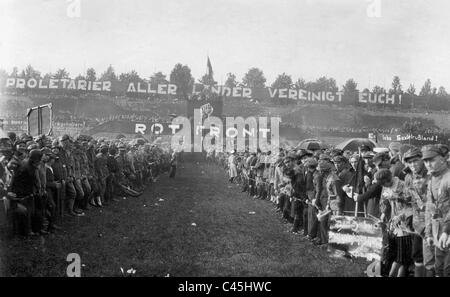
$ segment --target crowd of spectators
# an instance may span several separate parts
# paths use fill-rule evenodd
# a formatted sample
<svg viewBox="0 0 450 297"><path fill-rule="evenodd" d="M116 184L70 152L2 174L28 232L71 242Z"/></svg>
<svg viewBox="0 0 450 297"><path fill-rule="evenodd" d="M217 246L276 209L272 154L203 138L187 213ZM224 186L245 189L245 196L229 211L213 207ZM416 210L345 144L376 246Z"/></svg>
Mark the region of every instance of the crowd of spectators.
<svg viewBox="0 0 450 297"><path fill-rule="evenodd" d="M363 216L372 220L376 229L381 228L382 244L378 266L381 276L401 277L411 275L418 277L429 276L450 276L450 167L449 148L445 145L427 145L422 148L402 145L394 141L385 149L378 149L376 154L372 148L366 145L359 146L358 153L349 150L325 149L315 146L314 150L296 149L276 149L276 151L239 152L233 151L228 153L211 150L206 155L207 160L221 165L229 173L229 182L240 184L245 192L253 199L271 201L286 223L292 224L292 232L299 235L321 247L328 247L331 221L336 218L350 216Z"/></svg>

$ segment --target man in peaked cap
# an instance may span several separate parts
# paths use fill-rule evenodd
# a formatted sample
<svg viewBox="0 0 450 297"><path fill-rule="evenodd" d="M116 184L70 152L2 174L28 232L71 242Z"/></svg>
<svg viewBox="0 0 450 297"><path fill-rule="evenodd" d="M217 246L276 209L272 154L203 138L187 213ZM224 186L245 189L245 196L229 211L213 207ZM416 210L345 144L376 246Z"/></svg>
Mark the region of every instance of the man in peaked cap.
<svg viewBox="0 0 450 297"><path fill-rule="evenodd" d="M258 161L258 153L256 152L252 152L250 157L247 161L247 167L249 171L249 181L248 194L253 197L256 195L256 171L255 167Z"/></svg>
<svg viewBox="0 0 450 297"><path fill-rule="evenodd" d="M323 159L318 161L318 169L320 176L315 182L316 193L313 201L313 205L323 212L328 209L331 196L336 196L336 194L329 192L329 187L337 177L335 179L335 174L332 170L334 167L332 163L327 160ZM315 244L320 245L324 245L328 244L329 236L329 229L328 216L322 220L318 222L318 237L314 241Z"/></svg>
<svg viewBox="0 0 450 297"><path fill-rule="evenodd" d="M429 188L427 192L427 200L425 214L425 236L427 244L430 246L434 245L435 249L435 265L436 275L440 277L450 277L450 241L449 237L450 231L450 170L444 155L445 152L438 145L427 145L422 148L422 158L430 175Z"/></svg>
<svg viewBox="0 0 450 297"><path fill-rule="evenodd" d="M448 145L444 144L440 144L436 145L438 146L444 156L444 157L447 161L448 167L450 167L450 149Z"/></svg>
<svg viewBox="0 0 450 297"><path fill-rule="evenodd" d="M17 170L14 175L11 181L10 191L11 193L8 197L11 201L11 208L15 217L19 224L19 233L23 235L34 235L31 229L32 215L34 212L34 197L38 196L40 188L38 181L39 177L37 171L42 158L42 154L40 150L32 150L29 156Z"/></svg>
<svg viewBox="0 0 450 297"><path fill-rule="evenodd" d="M95 194L93 190L94 188L91 183L92 177L92 171L90 170L90 166L89 162L88 155L89 146L88 137L82 139L85 140L76 140L80 143L79 156L80 162L81 178L81 182L83 191L85 195L83 201L82 210L89 210L89 202L94 195Z"/></svg>
<svg viewBox="0 0 450 297"><path fill-rule="evenodd" d="M74 182L73 182L76 192L75 209L79 209L80 211L87 210L88 201L87 200L89 194L85 192L86 188L83 184L84 176L83 174L84 170L82 163L83 162L82 149L81 142L77 140L74 143L73 155L74 169Z"/></svg>
<svg viewBox="0 0 450 297"><path fill-rule="evenodd" d="M422 153L420 149L416 148L410 148L403 156L404 161L410 169L410 171L405 177L405 197L411 200L413 211L413 231L415 232L412 236L412 255L415 266L415 271L414 275L417 277L430 276L434 276L434 250L424 242L423 238L425 235L425 215L426 195L429 179L426 168L422 159Z"/></svg>
<svg viewBox="0 0 450 297"><path fill-rule="evenodd" d="M69 135L65 134L58 139L61 145L59 153L59 157L63 165L64 171L65 204L66 204L67 214L71 216L84 216L85 214L80 210L75 207L75 202L77 197L81 197L79 192L78 194L75 186L74 169L75 164L73 152L73 146Z"/></svg>
<svg viewBox="0 0 450 297"><path fill-rule="evenodd" d="M308 239L312 240L317 237L318 227L317 213L317 209L311 204L315 197L315 182L318 178L319 174L317 170L318 162L316 159L311 157L306 161L305 166L307 167L307 171L305 175L305 189L307 197L306 203L307 207L304 208L303 214L304 230L303 235Z"/></svg>

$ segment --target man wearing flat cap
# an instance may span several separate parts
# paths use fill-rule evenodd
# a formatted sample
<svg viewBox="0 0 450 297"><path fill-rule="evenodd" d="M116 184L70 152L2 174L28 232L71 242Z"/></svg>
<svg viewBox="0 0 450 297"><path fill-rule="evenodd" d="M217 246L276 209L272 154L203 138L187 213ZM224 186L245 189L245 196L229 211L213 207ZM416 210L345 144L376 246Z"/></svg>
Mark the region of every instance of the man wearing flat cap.
<svg viewBox="0 0 450 297"><path fill-rule="evenodd" d="M75 183L74 174L74 161L72 143L69 135L66 134L60 137L59 141L61 145L59 153L59 157L62 163L64 170L64 185L65 191L64 195L65 201L64 201L68 216L84 216L83 212L75 208L75 200L78 195L74 183Z"/></svg>
<svg viewBox="0 0 450 297"><path fill-rule="evenodd" d="M354 172L351 172L351 167L345 157L341 155L338 155L333 158L333 162L336 168L337 180L336 179L337 200L337 204L339 208L338 214L342 216L345 208L345 204L347 197L346 193L342 189L344 185L350 184L354 176Z"/></svg>
<svg viewBox="0 0 450 297"><path fill-rule="evenodd" d="M291 182L293 190L291 208L291 216L294 220L293 225L291 232L297 234L304 225L303 218L304 205L307 198L305 188L305 168L302 162L304 162L305 158L309 154L304 150L300 150L296 156L296 163L294 166L293 175L291 179Z"/></svg>
<svg viewBox="0 0 450 297"><path fill-rule="evenodd" d="M423 239L425 236L425 211L427 187L429 181L429 177L427 174L427 170L422 159L422 151L418 148L412 148L405 152L403 159L411 171L405 177L405 195L406 199L410 200L413 208L413 231L415 232L412 236L412 255L415 266L415 271L414 275L417 277L430 276L434 276L434 249L427 245Z"/></svg>
<svg viewBox="0 0 450 297"><path fill-rule="evenodd" d="M57 157L56 155L51 152L43 155L43 160L46 171L46 190L47 196L46 211L46 215L48 222L47 232L52 232L61 228L55 224L57 215L57 207L56 209L57 204L58 192L62 187L61 183L55 180L54 175L54 171L52 167Z"/></svg>
<svg viewBox="0 0 450 297"><path fill-rule="evenodd" d="M425 215L425 231L426 241L429 246L434 245L435 249L435 267L436 275L441 277L443 276L450 277L450 241L449 237L450 233L450 170L448 166L444 151L438 145L427 145L422 148L422 158L428 171L431 176L428 186L427 195L427 199Z"/></svg>
<svg viewBox="0 0 450 297"><path fill-rule="evenodd" d="M305 189L307 198L306 203L307 207L304 208L303 215L304 230L303 235L308 239L312 240L316 238L318 230L317 209L311 204L315 197L315 182L319 179L319 174L317 170L318 163L315 158L309 158L305 163L306 168L307 166L307 171L305 175Z"/></svg>

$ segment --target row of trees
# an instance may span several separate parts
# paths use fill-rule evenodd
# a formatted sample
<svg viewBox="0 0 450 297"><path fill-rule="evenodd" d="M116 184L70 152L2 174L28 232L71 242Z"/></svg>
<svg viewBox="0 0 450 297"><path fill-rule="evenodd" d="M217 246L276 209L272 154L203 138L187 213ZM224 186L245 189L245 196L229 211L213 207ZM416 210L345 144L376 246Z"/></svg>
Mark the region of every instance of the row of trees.
<svg viewBox="0 0 450 297"><path fill-rule="evenodd" d="M171 72L169 78L162 72L157 72L148 78L143 78L134 70L125 73L117 74L111 64L104 72L99 75L93 68L88 68L84 75L80 74L74 79L121 81L126 84L130 82L149 82L152 84L164 84L169 82L176 84L182 94L187 94L191 90L195 80L191 73L191 69L186 65L179 63L174 66ZM291 76L285 73L281 73L270 86L273 88L300 88L315 92L322 91L331 91L335 92L340 90L347 93L359 91L357 82L351 78L346 81L344 85L340 88L334 78L323 76L314 81L306 81L300 77L294 82ZM266 79L262 70L256 67L248 70L243 77L241 81L238 81L236 75L232 73L227 73L227 78L224 85L228 87L234 87L238 86L256 88L266 87ZM47 73L43 75L29 64L25 69L20 72L17 67L13 68L12 72L8 74L5 70L0 69L0 79L8 76L12 77L44 79L54 78L57 79L69 78L69 73L65 68L59 69L54 73ZM367 87L362 90L364 92L399 94L407 93L408 94L416 95L416 87L411 83L404 93L399 76L394 76L390 87L387 91L383 87L376 85L370 91ZM427 79L417 95L424 96L433 96L444 97L449 95L442 85L438 88L432 87L430 79ZM206 74L197 82L208 85L217 85L211 74Z"/></svg>

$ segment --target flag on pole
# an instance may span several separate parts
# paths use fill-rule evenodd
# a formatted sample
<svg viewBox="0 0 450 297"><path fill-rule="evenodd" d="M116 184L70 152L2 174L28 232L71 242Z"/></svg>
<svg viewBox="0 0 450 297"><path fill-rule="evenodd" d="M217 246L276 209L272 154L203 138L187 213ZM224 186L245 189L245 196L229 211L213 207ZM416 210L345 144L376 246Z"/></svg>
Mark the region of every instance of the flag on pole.
<svg viewBox="0 0 450 297"><path fill-rule="evenodd" d="M213 73L212 66L208 55L207 60L207 71L208 79L209 77L212 82L213 77Z"/></svg>
<svg viewBox="0 0 450 297"><path fill-rule="evenodd" d="M363 190L364 185L364 181L365 169L364 170L365 163L362 157L361 150L361 148L359 148L359 155L358 162L356 168L355 176L353 181L352 190L352 199L353 197L353 193L356 193L361 194ZM354 216L357 217L359 212L359 206L357 201L355 204L355 209Z"/></svg>

